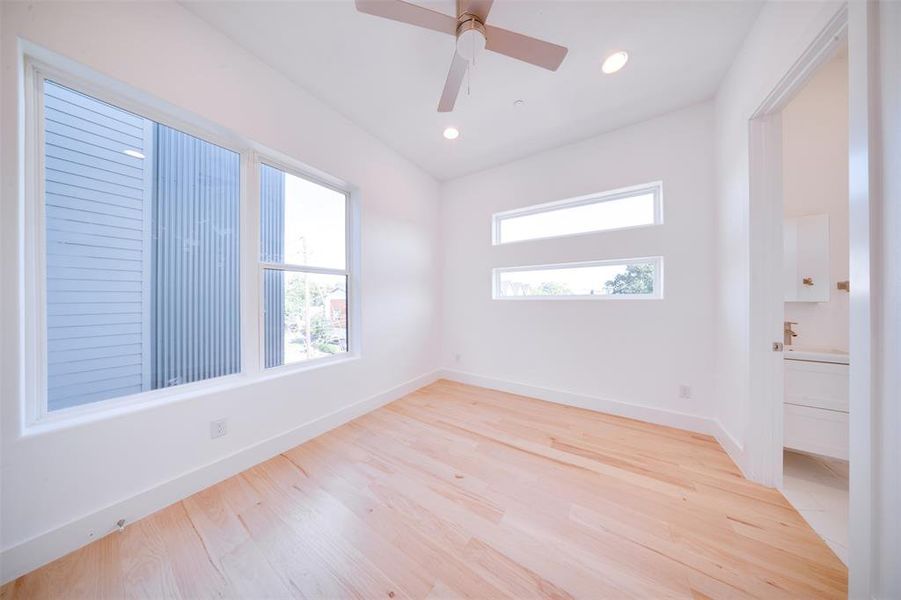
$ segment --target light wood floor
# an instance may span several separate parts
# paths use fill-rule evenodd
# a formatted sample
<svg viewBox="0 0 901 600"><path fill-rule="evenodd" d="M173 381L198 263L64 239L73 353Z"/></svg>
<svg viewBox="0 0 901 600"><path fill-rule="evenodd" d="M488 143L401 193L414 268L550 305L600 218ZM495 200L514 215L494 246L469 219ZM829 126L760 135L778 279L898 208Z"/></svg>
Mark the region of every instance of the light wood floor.
<svg viewBox="0 0 901 600"><path fill-rule="evenodd" d="M444 381L440 381L135 523L3 587L2 598L208 598L212 597L397 598L768 598L835 598L847 596L847 569L778 492L747 482L714 440L710 437Z"/></svg>

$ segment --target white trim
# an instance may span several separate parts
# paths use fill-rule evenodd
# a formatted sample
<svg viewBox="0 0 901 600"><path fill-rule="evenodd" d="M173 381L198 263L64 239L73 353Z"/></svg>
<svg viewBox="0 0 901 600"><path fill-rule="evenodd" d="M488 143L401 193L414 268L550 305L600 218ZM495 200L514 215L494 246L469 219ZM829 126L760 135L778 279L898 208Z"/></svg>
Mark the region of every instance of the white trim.
<svg viewBox="0 0 901 600"><path fill-rule="evenodd" d="M663 184L661 180L562 200L553 201L536 205L499 212L492 215L492 245L504 245L541 240L562 238L625 230L658 226L663 224ZM648 194L652 194L654 198L654 221L649 223L619 227L606 228L574 233L542 236L505 242L501 240L501 223L508 219L594 204Z"/></svg>
<svg viewBox="0 0 901 600"><path fill-rule="evenodd" d="M86 73L76 76L27 52L22 58L25 72L26 115L25 158L26 174L23 186L25 193L23 212L26 216L22 237L23 253L30 260L24 274L24 293L31 301L22 304L23 320L26 324L23 359L26 363L23 394L25 420L22 424L21 435L25 436L50 429L66 420L83 421L83 417L116 408L155 404L167 399L177 399L193 392L217 389L245 375L247 371L160 389L144 391L53 411L48 410L47 387L46 273L44 166L45 160L43 94L44 82L48 80L157 123L176 128L205 142L227 149L239 155L241 184L239 202L241 235L247 232L244 220L247 216L246 156L250 153L231 137L218 132L216 127L206 128L166 116L159 116L160 109L135 99L135 94L127 95L110 91L111 84L101 77ZM247 275L242 259L239 265L239 285L243 288ZM239 258L245 250L244 239L239 239ZM245 332L242 318L242 351ZM64 59L52 59L62 63Z"/></svg>
<svg viewBox="0 0 901 600"><path fill-rule="evenodd" d="M746 478L750 480L742 465L744 448L742 444L725 428L719 419L714 419L716 426L716 430L713 435L729 457Z"/></svg>
<svg viewBox="0 0 901 600"><path fill-rule="evenodd" d="M663 256L658 256L597 260L550 264L503 267L496 267L492 269L492 299L497 300L537 301L542 300L658 300L663 298ZM501 274L513 272L564 269L573 269L615 265L620 266L626 266L636 264L654 264L654 291L650 294L616 294L570 295L501 296Z"/></svg>
<svg viewBox="0 0 901 600"><path fill-rule="evenodd" d="M156 151L154 129L151 121L144 119L142 151L146 159L142 163L144 192L142 200L143 229L142 260L142 345L142 391L148 391L152 389L151 375L152 357L152 332L151 327L152 317L152 271L153 225L154 213L153 199L155 191L154 165L156 164Z"/></svg>
<svg viewBox="0 0 901 600"><path fill-rule="evenodd" d="M354 360L361 358L358 354L354 353L349 348L348 351L338 353L274 366L262 369L261 380L265 379L270 375L279 375L296 373L316 369L322 367Z"/></svg>
<svg viewBox="0 0 901 600"><path fill-rule="evenodd" d="M560 404L628 418L713 436L717 436L722 429L716 420L704 416L628 402L507 380L464 371L444 368L439 371L440 378L485 388L492 389Z"/></svg>
<svg viewBox="0 0 901 600"><path fill-rule="evenodd" d="M23 40L21 57L26 72L37 70L45 77L59 84L137 115L167 126L240 154L251 150L254 145L249 141L214 122L198 116L170 103L162 101L129 85L95 71L70 59Z"/></svg>
<svg viewBox="0 0 901 600"><path fill-rule="evenodd" d="M359 236L360 230L356 221L359 217L359 211L355 209L354 191L352 187L285 157L276 158L267 153L254 153L253 159L258 191L260 166L264 165L290 175L329 189L344 196L345 265L344 269L311 266L291 263L274 263L257 260L259 308L258 312L259 334L258 364L260 372L283 371L298 372L349 357L360 357L359 346L354 342L358 338L359 312L355 310L358 278L354 274L359 263L360 243ZM269 367L265 367L265 333L263 307L265 301L264 276L265 270L272 270L341 276L345 276L346 308L346 351L335 355L304 360ZM258 258L261 254L260 239L257 237L255 254ZM259 216L259 192L256 197ZM257 231L259 236L260 225L258 218Z"/></svg>
<svg viewBox="0 0 901 600"><path fill-rule="evenodd" d="M305 266L288 263L282 263L260 262L259 265L262 270L273 270L319 274L346 276L350 274L345 269L339 269L319 267Z"/></svg>
<svg viewBox="0 0 901 600"><path fill-rule="evenodd" d="M740 459L743 449L741 444L726 430L718 419L677 411L544 387L491 377L463 371L445 368L439 371L439 378L539 399L555 403L638 420L644 422L667 426L712 436L717 441L739 470L742 470Z"/></svg>
<svg viewBox="0 0 901 600"><path fill-rule="evenodd" d="M749 420L742 464L750 479L771 487L780 487L782 480L783 433L783 366L782 353L773 351L772 342L781 342L784 316L784 293L782 279L782 180L781 111L821 66L833 56L846 37L848 8L842 5L810 44L755 110L749 121L749 327Z"/></svg>
<svg viewBox="0 0 901 600"><path fill-rule="evenodd" d="M262 288L262 273L257 267L258 258L260 253L260 210L259 173L253 152L244 152L241 158L241 189L239 257L240 266L241 338L241 373L248 377L257 378L261 376L263 369L256 357L262 353L263 319L263 308L260 295L256 290Z"/></svg>
<svg viewBox="0 0 901 600"><path fill-rule="evenodd" d="M359 294L360 234L358 190L349 183L233 133L225 128L155 98L71 60L26 41L20 39L19 58L23 76L23 111L20 123L23 136L21 231L27 232L20 240L23 259L20 268L22 333L19 341L22 352L21 370L23 411L18 434L24 437L149 407L250 384L263 379L330 365L358 357L361 345L358 339L361 312ZM45 78L102 101L234 152L240 156L240 208L239 269L241 332L241 371L235 374L118 397L51 412L47 410L47 367L43 167L43 82ZM280 373L270 373L262 365L262 320L262 271L259 261L259 210L258 165L261 161L344 194L347 226L346 251L347 302L348 351L328 360L303 361ZM315 268L304 268L312 273L329 271Z"/></svg>
<svg viewBox="0 0 901 600"><path fill-rule="evenodd" d="M20 266L22 338L20 342L22 350L21 379L25 384L20 387L24 403L19 431L24 431L29 424L38 421L46 412L47 366L46 343L46 310L27 310L26 307L45 307L45 288L44 251L45 247L44 202L39 200L44 198L43 152L44 142L40 116L43 112L43 94L37 93L40 77L27 63L23 63L24 80L23 99L23 152L22 157L23 179L20 213L22 217L21 231L28 234L21 235L19 242L23 262Z"/></svg>
<svg viewBox="0 0 901 600"><path fill-rule="evenodd" d="M887 402L892 391L897 403L897 390L880 389L881 370L888 365L880 357L885 341L899 335L896 330L893 335L882 328L883 300L884 255L888 250L880 233L883 208L890 200L883 195L884 169L889 168L883 143L881 112L890 108L882 105L881 62L892 60L882 55L887 31L881 31L881 11L885 10L881 1L850 2L848 7L849 111L849 259L851 285L849 307L850 334L849 397L849 570L848 593L850 598L873 598L880 591L879 578L888 579L889 573L881 573L880 564L889 565L890 557L880 557L880 535L898 536L897 523L877 522L880 516L887 516L898 507L885 502L888 495L882 486L889 482L880 481L880 461L894 461L896 469L898 457L883 454L890 447L882 440L897 434L880 423L880 401Z"/></svg>
<svg viewBox="0 0 901 600"><path fill-rule="evenodd" d="M27 438L116 417L125 414L153 408L159 406L238 389L265 381L291 375L299 372L335 366L358 360L361 356L348 352L309 361L287 365L283 368L271 368L254 375L238 373L217 378L149 391L93 403L53 412L45 419L29 427L23 432L21 437ZM160 396L154 393L163 391L169 392Z"/></svg>
<svg viewBox="0 0 901 600"><path fill-rule="evenodd" d="M0 585L39 567L114 531L110 525L121 519L131 523L270 458L434 382L438 379L438 371L432 371L372 396L235 452L226 457L196 469L99 510L76 519L62 526L43 533L3 551L0 555Z"/></svg>

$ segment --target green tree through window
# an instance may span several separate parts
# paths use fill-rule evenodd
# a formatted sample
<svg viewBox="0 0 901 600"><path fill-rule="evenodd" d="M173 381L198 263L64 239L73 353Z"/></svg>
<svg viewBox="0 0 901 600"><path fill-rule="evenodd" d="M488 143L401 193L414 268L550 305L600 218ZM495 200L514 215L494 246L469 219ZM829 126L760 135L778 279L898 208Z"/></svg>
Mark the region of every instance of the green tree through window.
<svg viewBox="0 0 901 600"><path fill-rule="evenodd" d="M605 283L605 290L610 294L649 294L653 293L654 283L654 265L650 264L635 264L633 265L628 265L625 272L618 274L612 279Z"/></svg>

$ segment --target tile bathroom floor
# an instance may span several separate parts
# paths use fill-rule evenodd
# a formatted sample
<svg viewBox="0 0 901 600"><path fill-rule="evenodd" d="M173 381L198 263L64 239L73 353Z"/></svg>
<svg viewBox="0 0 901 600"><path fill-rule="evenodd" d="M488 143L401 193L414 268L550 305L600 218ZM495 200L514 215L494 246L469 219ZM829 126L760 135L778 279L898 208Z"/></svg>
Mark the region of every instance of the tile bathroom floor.
<svg viewBox="0 0 901 600"><path fill-rule="evenodd" d="M843 562L847 565L848 557L848 462L840 460L785 450L784 457L783 493L786 498Z"/></svg>

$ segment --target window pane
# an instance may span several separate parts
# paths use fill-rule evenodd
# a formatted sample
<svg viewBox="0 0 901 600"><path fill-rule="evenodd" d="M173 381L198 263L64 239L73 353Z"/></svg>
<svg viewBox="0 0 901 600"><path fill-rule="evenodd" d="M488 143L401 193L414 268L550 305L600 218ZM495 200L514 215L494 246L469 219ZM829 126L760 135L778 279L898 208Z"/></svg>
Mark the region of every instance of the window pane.
<svg viewBox="0 0 901 600"><path fill-rule="evenodd" d="M600 264L553 268L539 268L518 270L498 270L498 285L495 293L498 298L530 297L569 297L623 295L658 296L660 291L655 289L657 261L652 260L647 262L624 264Z"/></svg>
<svg viewBox="0 0 901 600"><path fill-rule="evenodd" d="M535 212L527 214L497 217L499 224L499 236L498 243L502 243L590 232L652 224L656 222L657 194L651 190L630 196L606 200L600 197L597 201Z"/></svg>
<svg viewBox="0 0 901 600"><path fill-rule="evenodd" d="M265 269L264 277L265 364L267 368L347 352L347 299L346 276Z"/></svg>
<svg viewBox="0 0 901 600"><path fill-rule="evenodd" d="M346 261L345 233L345 219L346 199L345 194L263 164L261 168L261 261L271 263L283 263L325 268L344 269Z"/></svg>
<svg viewBox="0 0 901 600"><path fill-rule="evenodd" d="M44 87L48 411L234 373L240 370L239 271L239 156L235 153L48 81Z"/></svg>

